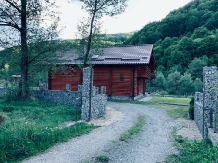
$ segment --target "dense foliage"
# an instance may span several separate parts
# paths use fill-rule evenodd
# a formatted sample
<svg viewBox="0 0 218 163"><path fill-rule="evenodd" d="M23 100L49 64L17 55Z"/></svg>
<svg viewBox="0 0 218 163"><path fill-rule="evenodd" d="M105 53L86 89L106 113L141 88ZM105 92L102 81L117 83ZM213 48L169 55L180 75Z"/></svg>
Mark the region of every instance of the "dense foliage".
<svg viewBox="0 0 218 163"><path fill-rule="evenodd" d="M142 29L136 33L129 39L124 44L154 44L155 55L157 75L156 81L151 82L156 90L166 90L170 93L177 94L189 93L201 90L202 74L203 67L209 65L218 65L218 30L217 32L218 24L218 0L194 0L183 7L171 12L162 20L158 22L153 22L148 24ZM163 76L167 81L168 87L163 85L161 86L157 85L161 80L164 81ZM186 79L190 84L188 89L181 85ZM178 90L178 86L185 89L183 90ZM179 81L181 82L179 86ZM191 75L191 82L190 78Z"/></svg>

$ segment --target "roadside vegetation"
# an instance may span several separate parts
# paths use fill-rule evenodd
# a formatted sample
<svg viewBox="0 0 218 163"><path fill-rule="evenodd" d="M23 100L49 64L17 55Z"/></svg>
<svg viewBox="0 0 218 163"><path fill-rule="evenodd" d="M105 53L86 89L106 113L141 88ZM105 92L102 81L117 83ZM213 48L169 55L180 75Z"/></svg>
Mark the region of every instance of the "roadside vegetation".
<svg viewBox="0 0 218 163"><path fill-rule="evenodd" d="M0 127L0 162L17 162L23 159L44 151L55 144L60 142L64 142L73 137L79 136L83 134L87 134L96 127L93 125L89 125L85 123L76 123L69 127L64 127L64 122L69 121L75 121L77 116L76 115L76 107L70 106L59 105L55 105L43 102L36 100L18 102L20 101L5 102L5 99L0 99L0 115L3 119L2 123ZM78 108L78 119L80 119L81 110Z"/></svg>
<svg viewBox="0 0 218 163"><path fill-rule="evenodd" d="M199 141L195 140L188 140L180 135L176 135L176 131L173 131L173 136L176 148L178 149L179 153L178 155L173 154L173 155L168 156L166 162L171 163L198 163L217 163L218 161L218 147L216 146L212 146L211 142L208 139ZM158 108L166 110L167 113L170 117L175 119L180 118L190 119L193 120L193 115L194 117L193 110L194 98L183 98L163 97L155 97L150 101L147 103L152 104L158 106ZM185 104L190 104L190 106L179 106L163 104L157 104L160 102L176 103Z"/></svg>
<svg viewBox="0 0 218 163"><path fill-rule="evenodd" d="M139 134L146 122L144 121L146 121L144 116L139 116L135 124L128 130L121 135L120 138L121 141L128 141L128 140L133 138L135 136Z"/></svg>
<svg viewBox="0 0 218 163"><path fill-rule="evenodd" d="M176 133L174 130L173 135L173 136L175 140L175 145L179 151L179 154L177 155L174 154L169 156L168 157L166 161L168 163L211 163L217 163L218 161L218 146L213 146L208 139L203 140L199 141L194 140L188 140L179 135L176 135Z"/></svg>

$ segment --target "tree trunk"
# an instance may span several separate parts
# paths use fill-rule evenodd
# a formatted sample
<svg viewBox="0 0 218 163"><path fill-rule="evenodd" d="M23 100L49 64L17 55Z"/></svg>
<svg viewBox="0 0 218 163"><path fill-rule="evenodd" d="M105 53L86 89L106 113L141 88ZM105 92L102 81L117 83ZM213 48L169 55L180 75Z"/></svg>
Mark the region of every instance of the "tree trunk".
<svg viewBox="0 0 218 163"><path fill-rule="evenodd" d="M28 90L29 92L28 85L28 66L28 54L27 37L27 28L26 7L26 0L21 0L22 5L21 20L21 33L20 31L21 37L21 98L24 100L28 98Z"/></svg>
<svg viewBox="0 0 218 163"><path fill-rule="evenodd" d="M90 31L88 39L87 49L85 54L84 63L84 67L88 67L88 62L87 64L89 54L90 52L92 40L93 34L93 30L94 22L96 15L97 1L95 0L95 9L93 13L90 27Z"/></svg>

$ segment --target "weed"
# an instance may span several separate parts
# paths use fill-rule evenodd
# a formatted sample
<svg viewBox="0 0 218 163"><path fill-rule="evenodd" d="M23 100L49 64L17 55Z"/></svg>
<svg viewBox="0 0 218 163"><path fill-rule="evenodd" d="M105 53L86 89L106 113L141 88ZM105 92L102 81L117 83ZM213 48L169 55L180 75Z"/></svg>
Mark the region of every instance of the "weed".
<svg viewBox="0 0 218 163"><path fill-rule="evenodd" d="M175 119L180 118L188 118L188 108L189 110L188 106L176 106L172 107L169 107L172 109L167 109L167 114L171 117Z"/></svg>
<svg viewBox="0 0 218 163"><path fill-rule="evenodd" d="M212 146L212 145L208 139L203 140L199 141L194 140L194 141L183 138L182 136L176 135L176 131L175 133L174 131L173 136L175 140L175 144L178 150L179 150L179 154L173 154L167 157L166 162L171 163L175 163L173 162L180 163L217 163L218 161L218 147L216 146Z"/></svg>
<svg viewBox="0 0 218 163"><path fill-rule="evenodd" d="M121 135L120 140L123 141L128 141L128 139L132 139L135 135L139 134L139 133L142 129L145 123L145 117L143 116L139 116L136 123L128 130Z"/></svg>
<svg viewBox="0 0 218 163"><path fill-rule="evenodd" d="M101 163L105 163L109 162L109 157L104 155L100 155L102 156L97 156L96 159L96 161Z"/></svg>

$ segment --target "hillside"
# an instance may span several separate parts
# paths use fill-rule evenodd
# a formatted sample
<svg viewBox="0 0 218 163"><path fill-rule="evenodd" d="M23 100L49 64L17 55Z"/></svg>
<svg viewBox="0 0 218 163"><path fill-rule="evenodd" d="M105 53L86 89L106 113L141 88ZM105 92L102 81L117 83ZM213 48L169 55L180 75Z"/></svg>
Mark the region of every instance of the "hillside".
<svg viewBox="0 0 218 163"><path fill-rule="evenodd" d="M213 65L217 66L218 64L218 6L218 0L195 0L184 6L171 12L163 19L157 22L152 22L144 26L141 30L137 32L129 39L123 44L135 45L136 44L154 44L156 67L157 71L161 72L164 78L168 78L171 73L177 72L181 75L186 74L190 74L193 81L197 78L202 78L202 67L206 65L210 66Z"/></svg>

